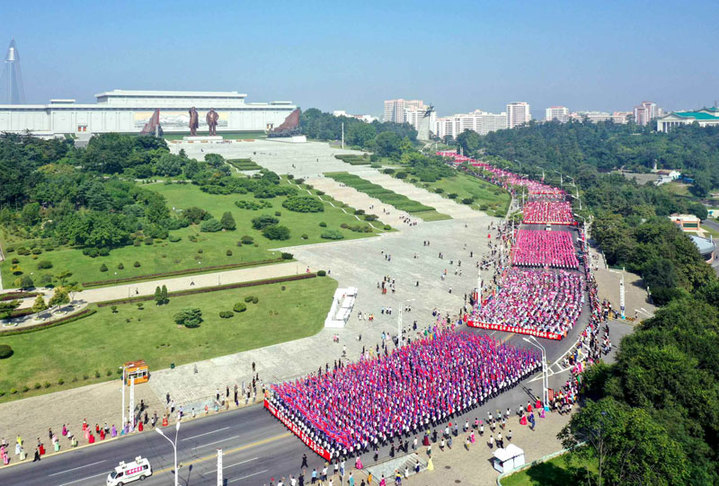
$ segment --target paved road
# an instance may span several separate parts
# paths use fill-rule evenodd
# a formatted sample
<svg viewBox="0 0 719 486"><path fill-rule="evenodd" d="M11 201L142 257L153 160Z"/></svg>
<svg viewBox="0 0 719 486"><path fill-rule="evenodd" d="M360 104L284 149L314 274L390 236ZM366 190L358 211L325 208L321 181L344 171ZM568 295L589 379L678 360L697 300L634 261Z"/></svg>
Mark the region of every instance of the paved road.
<svg viewBox="0 0 719 486"><path fill-rule="evenodd" d="M179 483L187 486L216 484L216 448L222 448L225 485L268 485L270 477L281 478L298 473L302 453L308 454L310 472L313 467L320 467L323 462L259 405L214 415L187 422L182 425L179 436L178 461L182 464ZM31 486L87 486L104 484L106 475L122 460L131 461L137 454L148 458L154 469L154 475L142 483L150 486L173 484L172 468L173 460L172 449L169 442L152 431L147 430L140 434L46 458L36 464L28 463L0 469L0 484ZM476 410L469 411L460 421L473 421L474 417L486 418L488 411L514 409L534 396L541 396L541 380L535 375ZM545 342L551 371L550 387L559 388L569 376L558 361L575 340L581 326L576 326L569 338L559 342ZM492 335L519 346L527 346L521 336L471 329L470 332ZM388 451L382 450L379 461L387 457ZM362 460L367 464L371 463L370 454ZM172 435L175 429L171 426L167 431ZM29 451L32 444L28 443L26 447Z"/></svg>

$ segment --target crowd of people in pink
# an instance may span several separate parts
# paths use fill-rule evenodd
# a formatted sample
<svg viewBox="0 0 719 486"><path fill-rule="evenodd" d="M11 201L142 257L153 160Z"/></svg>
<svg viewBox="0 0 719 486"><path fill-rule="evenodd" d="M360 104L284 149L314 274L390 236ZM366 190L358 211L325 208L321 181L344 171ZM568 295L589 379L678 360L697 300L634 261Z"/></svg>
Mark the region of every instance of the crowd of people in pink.
<svg viewBox="0 0 719 486"><path fill-rule="evenodd" d="M526 178L509 171L469 157L458 154L453 151L439 151L435 153L440 156L453 159L455 164L467 163L492 175L488 180L497 185L507 188L514 186L523 187L527 187L530 194L559 195L565 195L564 191L556 187Z"/></svg>
<svg viewBox="0 0 719 486"><path fill-rule="evenodd" d="M545 267L550 267L566 269L577 269L579 265L571 235L568 231L547 231L517 230L516 239L512 252L512 264L516 266Z"/></svg>
<svg viewBox="0 0 719 486"><path fill-rule="evenodd" d="M547 224L570 225L575 224L570 203L566 201L546 200L536 200L534 201L528 201L523 208L523 222L526 224Z"/></svg>
<svg viewBox="0 0 719 486"><path fill-rule="evenodd" d="M480 323L491 324L498 324L513 328L534 330L563 336L574 326L578 319L584 302L581 277L578 273L561 270L549 271L524 270L513 268L506 272L501 280L499 291L478 310L474 310L473 320Z"/></svg>
<svg viewBox="0 0 719 486"><path fill-rule="evenodd" d="M539 367L540 359L536 352L503 344L489 337L462 332L443 331L436 329L426 337L378 358L365 359L324 374L312 375L294 381L272 386L268 401L303 432L331 453L332 457L353 455L385 443L395 437L425 429L429 426L442 422L480 405L500 392L513 386Z"/></svg>

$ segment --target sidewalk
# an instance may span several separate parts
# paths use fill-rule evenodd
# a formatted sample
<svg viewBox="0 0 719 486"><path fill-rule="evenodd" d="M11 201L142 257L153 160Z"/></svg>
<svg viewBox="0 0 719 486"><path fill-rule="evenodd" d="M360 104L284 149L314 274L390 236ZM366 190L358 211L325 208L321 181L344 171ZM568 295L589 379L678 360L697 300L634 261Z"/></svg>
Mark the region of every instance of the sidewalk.
<svg viewBox="0 0 719 486"><path fill-rule="evenodd" d="M494 486L499 473L493 467L491 459L498 447L489 448L488 441L490 430L486 425L483 437L475 432L476 441L467 450L464 446L465 438L470 434L459 433L459 437L453 437L452 449L446 448L443 453L436 442L432 447L432 460L434 471L425 470L402 481L410 486L446 486L452 484L468 484L474 486ZM504 432L498 426L494 434L496 439L498 431L502 433L505 445L514 444L525 451L525 462L529 463L562 448L561 442L555 437L569 421L571 416L548 412L545 419L537 418L534 432L527 426L520 425L516 415L510 419ZM419 456L424 462L428 459L426 447L419 446ZM367 477L366 473L355 471L356 480ZM513 436L511 442L506 439L506 432L511 429ZM394 484L393 480L386 476L387 484Z"/></svg>

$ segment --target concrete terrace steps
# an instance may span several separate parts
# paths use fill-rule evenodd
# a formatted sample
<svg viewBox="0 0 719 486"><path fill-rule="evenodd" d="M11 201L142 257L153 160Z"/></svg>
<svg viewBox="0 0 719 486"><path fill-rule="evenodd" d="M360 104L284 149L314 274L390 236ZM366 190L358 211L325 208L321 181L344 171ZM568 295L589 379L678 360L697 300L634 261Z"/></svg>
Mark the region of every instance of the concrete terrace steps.
<svg viewBox="0 0 719 486"><path fill-rule="evenodd" d="M408 183L385 174L373 170L362 172L353 172L357 175L374 183L426 205L433 207L440 213L447 214L455 219L478 217L478 212L466 206Z"/></svg>

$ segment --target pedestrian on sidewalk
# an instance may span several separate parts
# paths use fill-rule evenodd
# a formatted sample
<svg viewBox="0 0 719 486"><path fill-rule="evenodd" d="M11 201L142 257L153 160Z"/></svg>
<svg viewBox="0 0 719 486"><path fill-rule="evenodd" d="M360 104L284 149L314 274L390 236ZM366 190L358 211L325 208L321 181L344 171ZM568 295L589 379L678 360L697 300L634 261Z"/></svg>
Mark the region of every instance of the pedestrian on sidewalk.
<svg viewBox="0 0 719 486"><path fill-rule="evenodd" d="M33 462L37 462L41 460L40 453L38 448L36 448L34 453L34 457Z"/></svg>
<svg viewBox="0 0 719 486"><path fill-rule="evenodd" d="M308 463L306 454L304 453L303 452L301 465L300 467L301 469L306 468L308 467Z"/></svg>

